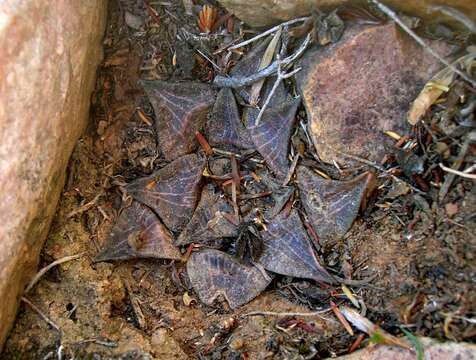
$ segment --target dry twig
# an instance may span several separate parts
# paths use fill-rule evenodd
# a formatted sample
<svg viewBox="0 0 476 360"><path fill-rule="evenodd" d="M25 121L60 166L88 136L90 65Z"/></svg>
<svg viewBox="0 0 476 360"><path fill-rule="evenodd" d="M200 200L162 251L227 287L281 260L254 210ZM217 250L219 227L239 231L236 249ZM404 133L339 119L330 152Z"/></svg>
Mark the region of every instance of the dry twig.
<svg viewBox="0 0 476 360"><path fill-rule="evenodd" d="M372 3L376 5L379 9L393 20L406 32L420 45L422 46L424 50L428 52L442 63L453 71L476 88L476 81L472 79L464 73L451 64L443 58L423 41L420 37L403 22L392 9L388 8L388 7L377 0L371 0Z"/></svg>
<svg viewBox="0 0 476 360"><path fill-rule="evenodd" d="M439 163L440 168L445 171L450 173L456 175L466 178L474 180L476 180L476 174L470 174L469 171L465 170L466 171L459 171L445 166L441 163ZM474 167L470 167L471 170Z"/></svg>
<svg viewBox="0 0 476 360"><path fill-rule="evenodd" d="M259 311L255 311L247 313L242 315L242 317L255 316L266 316L287 317L299 317L297 316L306 317L317 317L324 320L328 321L331 320L321 316L323 314L327 313L332 310L331 308L327 308L319 311L311 312L303 312L305 313L297 312L279 312Z"/></svg>
<svg viewBox="0 0 476 360"><path fill-rule="evenodd" d="M35 305L29 300L25 297L22 296L21 298L21 302L22 301L28 305L44 320L51 326L61 334L61 330L57 324L55 323L50 319Z"/></svg>
<svg viewBox="0 0 476 360"><path fill-rule="evenodd" d="M257 40L275 32L287 25L291 25L299 22L303 22L309 19L309 17L303 17L291 20L284 22L266 31L238 44L232 46L227 49L231 50L239 48L249 44Z"/></svg>
<svg viewBox="0 0 476 360"><path fill-rule="evenodd" d="M70 212L67 216L67 218L70 218L76 215L84 212L88 210L96 204L99 199L102 195L102 193L99 193L90 201L76 209Z"/></svg>
<svg viewBox="0 0 476 360"><path fill-rule="evenodd" d="M435 11L439 11L446 15L451 17L460 22L467 28L472 32L476 34L476 23L470 18L466 15L460 11L448 6L442 5L436 5L430 7L430 10Z"/></svg>
<svg viewBox="0 0 476 360"><path fill-rule="evenodd" d="M295 52L291 55L281 60L277 60L267 67L255 73L248 76L238 76L228 77L230 76L217 75L214 80L214 85L218 87L223 87L238 88L250 85L266 77L273 75L278 71L279 67L284 69L293 63L305 50L309 44L311 40L311 34L308 34L305 39Z"/></svg>
<svg viewBox="0 0 476 360"><path fill-rule="evenodd" d="M294 157L290 168L284 181L282 185L284 186L288 186L287 185L291 179L294 173L300 156L299 153L296 153Z"/></svg>
<svg viewBox="0 0 476 360"><path fill-rule="evenodd" d="M458 158L454 162L452 166L452 170L456 171L460 168L469 149L470 144L476 140L476 132L472 132L467 135L465 140L458 155ZM439 194L439 202L443 201L449 190L456 176L456 174L450 171L446 176L443 184L440 189Z"/></svg>
<svg viewBox="0 0 476 360"><path fill-rule="evenodd" d="M24 292L25 293L29 292L34 286L41 278L42 276L52 268L60 264L73 260L80 258L85 253L80 253L82 254L78 254L64 257L56 260L41 269L32 279L29 283Z"/></svg>
<svg viewBox="0 0 476 360"><path fill-rule="evenodd" d="M282 81L294 75L302 69L298 68L293 70L288 73L285 73L281 71L281 65L279 62L279 57L278 60L277 78L265 102L261 108L259 113L255 121L255 126L258 126L262 116L263 116L264 112L272 98L276 90L281 82Z"/></svg>

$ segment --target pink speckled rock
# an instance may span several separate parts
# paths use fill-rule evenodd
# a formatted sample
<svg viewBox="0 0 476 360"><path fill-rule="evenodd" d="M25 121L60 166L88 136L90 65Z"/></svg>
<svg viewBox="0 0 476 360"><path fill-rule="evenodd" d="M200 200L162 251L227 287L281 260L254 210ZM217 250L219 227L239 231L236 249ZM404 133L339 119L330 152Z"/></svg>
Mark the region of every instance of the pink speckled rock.
<svg viewBox="0 0 476 360"><path fill-rule="evenodd" d="M0 218L0 297L2 301L0 308L0 350L14 319L20 296L26 283L36 272L39 254L47 234L65 178L65 171L70 154L87 121L91 93L94 87L96 67L102 57L102 36L104 31L107 2L102 0L79 1L75 0L41 1L35 0L1 0L0 5Z"/></svg>
<svg viewBox="0 0 476 360"><path fill-rule="evenodd" d="M407 35L400 31L394 23L378 26L356 26L346 29L341 40L334 44L324 47L311 49L306 52L300 64L303 70L297 74L297 81L308 116L310 133L319 156L325 161L330 162L338 157L336 151L342 151L377 161L381 160L386 150L384 144L392 142L382 132L388 129L402 134L406 129L406 115L412 102L423 86L442 66L436 59L427 53ZM433 41L430 45L442 55L448 55L452 48L444 43Z"/></svg>

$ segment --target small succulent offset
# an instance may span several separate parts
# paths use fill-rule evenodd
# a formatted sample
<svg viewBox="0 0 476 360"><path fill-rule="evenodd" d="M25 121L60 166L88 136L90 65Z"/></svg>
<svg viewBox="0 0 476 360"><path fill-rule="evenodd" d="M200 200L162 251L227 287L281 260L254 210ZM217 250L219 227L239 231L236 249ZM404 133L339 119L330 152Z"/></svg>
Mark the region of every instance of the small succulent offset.
<svg viewBox="0 0 476 360"><path fill-rule="evenodd" d="M218 9L210 5L204 5L199 13L198 18L198 26L201 32L205 33L209 33L212 32L218 18Z"/></svg>

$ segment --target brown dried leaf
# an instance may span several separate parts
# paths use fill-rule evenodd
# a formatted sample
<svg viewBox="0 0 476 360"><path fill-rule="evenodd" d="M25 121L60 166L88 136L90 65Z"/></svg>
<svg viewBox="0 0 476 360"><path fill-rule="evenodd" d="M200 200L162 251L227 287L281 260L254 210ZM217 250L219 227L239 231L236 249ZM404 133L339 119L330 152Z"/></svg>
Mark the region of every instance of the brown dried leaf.
<svg viewBox="0 0 476 360"><path fill-rule="evenodd" d="M271 281L272 277L265 274L255 266L250 266L242 264L229 255L220 251L212 249L206 249L192 254L187 264L187 271L191 282L201 301L210 306L218 296L222 296L229 302L230 307L234 309L250 301L261 293L268 285Z"/></svg>
<svg viewBox="0 0 476 360"><path fill-rule="evenodd" d="M195 136L196 131L205 125L207 119L208 111L215 102L216 92L210 85L202 83L190 82L178 82L160 81L141 81L142 85L150 101L154 108L156 119L156 127L158 135L159 145L165 158L170 161L196 150L198 143Z"/></svg>
<svg viewBox="0 0 476 360"><path fill-rule="evenodd" d="M343 181L327 180L320 177L306 167L300 165L297 170L297 179L301 200L314 229L322 242L332 244L334 243L348 231L358 214L359 209L367 189L373 178L372 174L368 172L360 175L349 181Z"/></svg>
<svg viewBox="0 0 476 360"><path fill-rule="evenodd" d="M96 256L95 261L121 260L136 258L151 258L172 259L179 260L181 256L180 252L172 244L173 239L171 234L160 221L151 209L137 202L133 202L132 206L123 209L113 228L105 248Z"/></svg>
<svg viewBox="0 0 476 360"><path fill-rule="evenodd" d="M340 311L349 322L358 329L363 332L367 333L370 337L376 335L383 340L385 344L397 346L407 349L411 349L411 346L404 340L396 337L388 333L377 325L358 313L357 311L349 307L343 305L339 307Z"/></svg>
<svg viewBox="0 0 476 360"><path fill-rule="evenodd" d="M301 278L307 278L322 282L334 283L335 281L323 266L321 266L315 254L308 236L296 211L294 209L287 217L282 213L267 225L267 230L261 233L264 244L263 252L258 262L266 269L279 274Z"/></svg>
<svg viewBox="0 0 476 360"><path fill-rule="evenodd" d="M453 81L456 74L448 67L439 72L425 85L423 89L414 101L409 111L407 121L412 125L416 125L434 103L449 87ZM476 53L473 52L461 57L452 64L453 66L458 67L462 66L466 68L470 64L473 62L476 57Z"/></svg>
<svg viewBox="0 0 476 360"><path fill-rule="evenodd" d="M270 65L273 59L276 49L278 43L281 35L282 30L280 28L275 34L272 39L265 51L261 60L258 70L263 69ZM266 79L261 79L253 84L251 88L249 102L251 106L256 106L258 103L260 93L263 85Z"/></svg>
<svg viewBox="0 0 476 360"><path fill-rule="evenodd" d="M179 231L187 224L192 215L199 196L199 185L205 165L205 159L201 158L194 154L190 154L182 157L167 165L150 176L139 179L127 185L126 189L133 198L149 206L157 213L168 228L173 231Z"/></svg>

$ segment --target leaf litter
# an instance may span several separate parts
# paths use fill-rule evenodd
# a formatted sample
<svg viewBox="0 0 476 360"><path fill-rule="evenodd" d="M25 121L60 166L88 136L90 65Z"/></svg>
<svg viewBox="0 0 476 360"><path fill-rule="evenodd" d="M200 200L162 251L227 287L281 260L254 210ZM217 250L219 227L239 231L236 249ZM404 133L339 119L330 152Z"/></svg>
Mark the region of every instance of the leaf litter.
<svg viewBox="0 0 476 360"><path fill-rule="evenodd" d="M292 80L296 60L312 41L320 46L339 41L347 20L379 23L383 19L371 9L357 8L317 14L272 28L266 37L259 32L255 39L239 46L245 27L221 9L207 4L188 25L158 3L147 4L143 9L129 7L126 14L130 29L145 46L145 62L149 64L141 69L141 86L148 99L140 94L121 126L131 126L126 136L142 152L134 159L124 156L117 144L105 142L113 128L107 121L95 146L99 158L109 160L111 172L100 176L109 196L103 196L79 214L98 235L102 244L95 261L125 260L147 258L158 259L153 262L118 262L115 266L140 276L126 281L128 298L114 301L131 303L129 314L141 319L140 327L150 334L154 327L172 328L170 320L152 315L166 313L165 301L176 294L187 309L177 322L184 321L194 310L203 309L208 314L199 321L212 321L214 312L229 314L243 307L266 314L268 295L310 308L309 317L331 310L370 336L370 340L408 347L398 335L399 318L397 297L406 305L405 321L415 324L418 335L441 335L439 324L447 338L472 339L475 327L463 319L471 319L471 306L458 303L441 279L453 279L453 273L445 273L442 257L449 257L457 264L449 272L469 273L471 266L464 261L464 244L450 243L449 248L408 264L400 256L410 258L419 253L418 240L427 229L440 229L449 239L465 235L472 215L461 205L471 188L470 183L448 169L471 175L474 163L474 106L474 89L449 70L431 80L415 103L417 115L411 115L415 128L407 134L394 134L397 148L389 150L386 161L373 167L376 175L366 171L369 164L362 162L361 166L321 163L306 133L306 119ZM319 354L323 356L346 352L354 339L337 327L331 336L316 324L295 320L307 312L280 310L285 319L271 324L269 339L259 345L275 355ZM189 355L204 357L245 352L227 347L226 339L241 332L233 327L211 327L209 333L192 338L179 328L171 330ZM105 72L122 71L129 58L109 34L114 51L107 54ZM395 264L418 274L409 282L400 282L378 263L395 254ZM450 219L442 218L437 205L446 197L455 206ZM188 46L196 56L185 57L161 45ZM398 233L387 230L396 227L408 242L391 249ZM105 95L96 106L108 112L112 111ZM177 70L177 63L189 69L193 82ZM474 294L467 287L458 299L470 299ZM377 326L364 317L367 312L383 326ZM417 281L424 290L414 302ZM86 161L79 149L75 155L81 164ZM428 309L436 295L439 308ZM419 199L414 200L414 189L423 189ZM276 340L281 327L287 339ZM179 40L169 38L168 31L179 34ZM115 77L106 77L104 94L108 93L108 82ZM471 59L463 71L472 74ZM255 341L247 348L259 354ZM346 306L345 302L360 309L361 314ZM395 284L410 290L399 293ZM148 140L139 144L137 134ZM167 265L159 259L176 260ZM378 287L388 290L387 299ZM297 339L306 345L298 350ZM168 274L155 281L157 273ZM211 144L203 154L203 143ZM152 290L159 286L174 290ZM151 294L162 294L153 302ZM326 327L336 323L325 319ZM69 205L69 214L78 207ZM101 215L104 223L94 220ZM89 180L80 176L83 185ZM405 333L412 344L418 344ZM371 274L381 270L377 278ZM120 61L113 56L120 53ZM438 291L430 283L437 283ZM366 286L375 281L377 286Z"/></svg>

